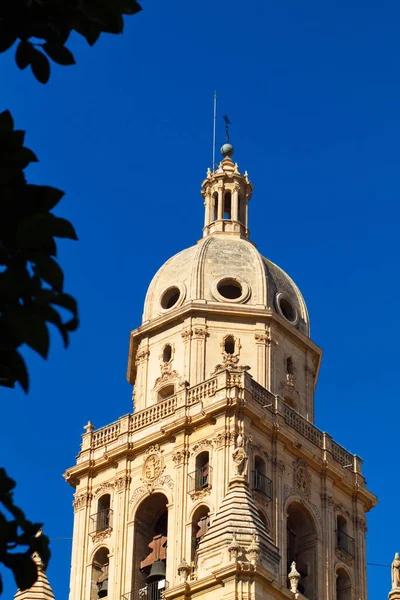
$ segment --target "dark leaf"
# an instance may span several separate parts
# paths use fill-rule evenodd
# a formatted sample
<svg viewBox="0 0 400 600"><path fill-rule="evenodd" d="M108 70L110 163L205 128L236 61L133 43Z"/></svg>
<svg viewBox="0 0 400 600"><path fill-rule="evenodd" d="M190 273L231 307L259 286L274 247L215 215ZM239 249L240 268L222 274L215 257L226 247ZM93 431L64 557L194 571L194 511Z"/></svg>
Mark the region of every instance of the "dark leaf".
<svg viewBox="0 0 400 600"><path fill-rule="evenodd" d="M123 29L123 20L119 10L115 5L108 0L82 0L81 9L85 16L87 16L89 20L94 22L97 25L105 32L116 34L122 33Z"/></svg>
<svg viewBox="0 0 400 600"><path fill-rule="evenodd" d="M28 309L21 308L20 310L10 311L8 315L8 320L11 324L21 336L25 343L38 353L44 358L47 358L49 347L49 332L45 320L41 317L30 313Z"/></svg>
<svg viewBox="0 0 400 600"><path fill-rule="evenodd" d="M43 186L28 184L25 188L25 195L34 210L31 212L36 212L49 211L55 207L64 195L64 192L55 188L48 186Z"/></svg>
<svg viewBox="0 0 400 600"><path fill-rule="evenodd" d="M36 79L40 82L44 84L48 82L50 75L50 66L49 62L47 58L43 53L36 49L34 49L31 62L31 66L32 72Z"/></svg>
<svg viewBox="0 0 400 600"><path fill-rule="evenodd" d="M35 262L37 266L38 275L54 288L58 291L62 292L64 275L62 270L56 261L48 256L41 253L37 255Z"/></svg>
<svg viewBox="0 0 400 600"><path fill-rule="evenodd" d="M143 9L142 8L136 0L118 0L118 2L120 9L123 14L132 15L137 13L141 11Z"/></svg>
<svg viewBox="0 0 400 600"><path fill-rule="evenodd" d="M15 350L13 353L14 355L12 366L13 366L13 372L16 381L18 381L25 393L28 393L29 385L29 377L25 362L19 352Z"/></svg>
<svg viewBox="0 0 400 600"><path fill-rule="evenodd" d="M71 51L63 45L59 44L45 43L42 47L50 58L55 62L60 65L66 66L75 64L75 60L73 55Z"/></svg>
<svg viewBox="0 0 400 600"><path fill-rule="evenodd" d="M34 52L34 48L31 42L25 40L21 40L17 46L16 53L15 57L17 66L22 70L26 68L31 62Z"/></svg>
<svg viewBox="0 0 400 600"><path fill-rule="evenodd" d="M39 312L45 319L47 321L54 324L58 329L63 339L64 347L68 347L69 343L68 333L66 328L62 321L61 317L57 311L53 308L50 305L40 307Z"/></svg>
<svg viewBox="0 0 400 600"><path fill-rule="evenodd" d="M64 325L66 330L69 331L74 331L78 328L79 324L79 320L77 318L73 318Z"/></svg>
<svg viewBox="0 0 400 600"><path fill-rule="evenodd" d="M0 499L3 503L4 501L4 496L9 495L11 491L15 488L16 484L16 482L8 476L4 468L0 468Z"/></svg>
<svg viewBox="0 0 400 600"><path fill-rule="evenodd" d="M53 236L62 238L66 238L76 240L78 239L74 228L72 224L68 220L58 217L54 217L52 214L53 219L50 231Z"/></svg>
<svg viewBox="0 0 400 600"><path fill-rule="evenodd" d="M74 29L85 38L90 46L94 45L98 39L101 33L100 26L96 25L91 21L83 14L78 12L75 16L74 21Z"/></svg>
<svg viewBox="0 0 400 600"><path fill-rule="evenodd" d="M0 113L0 136L4 134L4 133L8 133L12 131L14 127L14 122L11 114L9 110L6 110Z"/></svg>
<svg viewBox="0 0 400 600"><path fill-rule="evenodd" d="M36 294L36 302L41 305L54 304L60 306L69 310L72 314L77 315L77 302L73 297L68 294L58 294L50 290L42 290Z"/></svg>
<svg viewBox="0 0 400 600"><path fill-rule="evenodd" d="M17 37L14 32L10 31L9 32L5 31L4 26L0 27L0 52L4 52L10 48L14 43L16 41L16 37Z"/></svg>
<svg viewBox="0 0 400 600"><path fill-rule="evenodd" d="M36 537L34 541L33 548L39 555L46 568L47 567L51 554L49 548L49 539L46 535L42 534L40 536Z"/></svg>
<svg viewBox="0 0 400 600"><path fill-rule="evenodd" d="M22 591L31 588L37 579L37 567L31 556L24 553L17 553L13 554L8 554L6 566L8 566L13 572L17 587Z"/></svg>
<svg viewBox="0 0 400 600"><path fill-rule="evenodd" d="M7 154L6 163L10 164L10 166L15 168L22 169L26 168L31 162L39 162L36 156L29 148L23 147L15 151L10 152Z"/></svg>
<svg viewBox="0 0 400 600"><path fill-rule="evenodd" d="M19 130L13 130L0 134L0 149L2 152L12 150L20 149L24 144L25 135L25 131Z"/></svg>

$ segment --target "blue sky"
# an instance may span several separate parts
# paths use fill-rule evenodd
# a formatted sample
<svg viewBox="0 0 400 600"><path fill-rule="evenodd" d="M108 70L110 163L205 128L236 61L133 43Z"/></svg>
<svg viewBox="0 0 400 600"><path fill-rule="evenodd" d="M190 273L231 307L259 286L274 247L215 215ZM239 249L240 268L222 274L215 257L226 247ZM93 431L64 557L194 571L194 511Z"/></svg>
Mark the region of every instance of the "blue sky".
<svg viewBox="0 0 400 600"><path fill-rule="evenodd" d="M364 471L370 488L381 501L369 516L368 563L389 564L400 545L398 523L398 342L400 331L398 264L400 97L400 4L386 0L344 0L327 2L287 0L168 2L143 0L144 12L127 20L124 36L103 36L92 50L77 35L69 42L78 62L74 68L54 67L49 85L39 85L28 72L18 72L11 53L0 56L1 109L11 108L18 128L27 130L27 143L37 154L41 162L28 168L29 181L53 185L67 191L57 213L73 221L81 241L60 243L60 259L66 275L66 289L80 300L81 326L66 352L54 331L50 359L46 362L27 350L32 392L1 390L3 427L0 442L1 462L18 482L17 500L32 520L43 520L50 538L72 537L72 490L61 478L63 471L74 463L84 425L90 418L96 426L103 426L131 410L131 389L125 380L129 331L140 324L144 295L155 270L170 256L195 242L201 235L203 208L198 188L211 161L212 95L217 88L220 115L227 113L232 121L232 136L241 170L247 169L256 189L250 207L251 237L261 252L288 271L300 287L309 306L313 340L325 350L316 397L316 424L365 460ZM71 541L54 539L51 544L53 555L48 574L58 600L68 598ZM369 566L369 599L385 598L391 584L388 568ZM7 575L4 598L12 598L15 587ZM223 122L218 120L218 142L223 141Z"/></svg>

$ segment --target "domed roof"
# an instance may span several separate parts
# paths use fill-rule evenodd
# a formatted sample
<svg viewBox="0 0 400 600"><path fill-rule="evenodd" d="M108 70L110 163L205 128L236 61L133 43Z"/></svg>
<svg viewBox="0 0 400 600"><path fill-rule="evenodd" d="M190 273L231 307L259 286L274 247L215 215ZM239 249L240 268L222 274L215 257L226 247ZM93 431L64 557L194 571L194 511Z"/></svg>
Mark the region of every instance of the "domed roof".
<svg viewBox="0 0 400 600"><path fill-rule="evenodd" d="M309 335L309 320L306 305L298 288L291 278L279 267L261 255L256 248L247 238L222 233L206 236L198 244L180 252L168 260L155 275L149 287L144 306L143 322L146 322L195 301L208 304L243 305L259 309L272 310L305 335Z"/></svg>

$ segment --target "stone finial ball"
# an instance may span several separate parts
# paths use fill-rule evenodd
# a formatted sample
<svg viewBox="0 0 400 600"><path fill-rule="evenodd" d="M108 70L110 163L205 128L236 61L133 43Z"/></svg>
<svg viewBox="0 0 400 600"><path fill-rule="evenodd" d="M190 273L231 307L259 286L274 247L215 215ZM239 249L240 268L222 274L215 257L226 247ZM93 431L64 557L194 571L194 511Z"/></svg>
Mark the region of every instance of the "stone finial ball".
<svg viewBox="0 0 400 600"><path fill-rule="evenodd" d="M224 143L226 144L223 144L220 150L221 154L226 157L230 157L233 155L234 151L234 147L229 143Z"/></svg>

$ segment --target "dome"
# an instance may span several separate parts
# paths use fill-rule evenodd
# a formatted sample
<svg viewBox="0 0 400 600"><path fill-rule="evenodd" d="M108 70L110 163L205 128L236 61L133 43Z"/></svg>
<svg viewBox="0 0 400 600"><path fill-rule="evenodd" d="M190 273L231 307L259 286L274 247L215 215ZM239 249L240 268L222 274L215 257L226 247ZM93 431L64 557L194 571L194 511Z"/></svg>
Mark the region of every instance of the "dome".
<svg viewBox="0 0 400 600"><path fill-rule="evenodd" d="M147 322L194 302L217 306L222 303L229 306L240 305L259 310L273 311L278 314L289 324L304 334L309 336L309 319L305 302L298 288L291 278L279 267L261 255L253 244L244 237L217 234L208 235L195 245L178 253L167 261L155 275L149 287L144 306L143 322Z"/></svg>

